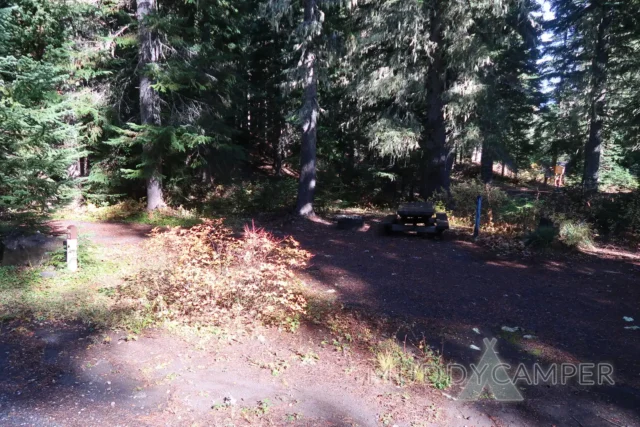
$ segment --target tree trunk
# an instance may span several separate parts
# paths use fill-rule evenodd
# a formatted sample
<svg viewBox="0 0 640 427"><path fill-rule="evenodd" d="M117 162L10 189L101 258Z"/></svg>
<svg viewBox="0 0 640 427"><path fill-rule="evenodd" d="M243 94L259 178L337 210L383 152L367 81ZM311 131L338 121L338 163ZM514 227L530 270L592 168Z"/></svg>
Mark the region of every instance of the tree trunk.
<svg viewBox="0 0 640 427"><path fill-rule="evenodd" d="M605 110L605 100L607 85L607 71L609 56L609 29L611 22L611 13L608 6L601 5L600 10L601 14L597 32L597 38L592 65L592 86L589 137L585 145L585 160L583 180L583 187L586 192L596 192L598 188L600 163L603 143L602 139L604 114Z"/></svg>
<svg viewBox="0 0 640 427"><path fill-rule="evenodd" d="M313 40L307 44L302 63L304 70L304 92L301 112L302 122L302 138L300 175L297 200L296 215L309 216L314 214L313 205L316 182L316 158L317 124L319 113L319 108L317 96L316 54L313 47ZM305 33L313 31L313 26L317 25L317 19L316 0L304 0L304 19Z"/></svg>
<svg viewBox="0 0 640 427"><path fill-rule="evenodd" d="M152 87L154 83L149 74L148 67L158 61L160 51L160 47L157 34L145 24L145 17L157 10L156 0L137 0L137 16L139 23L139 39L140 43L139 52L140 86L139 93L141 125L160 126L160 96ZM147 210L151 211L161 207L165 206L162 189L162 175L161 164L162 160L152 142L146 142L143 147L143 154L145 158L146 168Z"/></svg>
<svg viewBox="0 0 640 427"><path fill-rule="evenodd" d="M421 193L422 198L430 197L434 192L442 190L449 192L450 180L451 149L446 146L446 125L444 116L445 68L445 50L441 15L438 10L439 1L430 9L430 17L429 40L434 47L431 53L426 79L427 88L426 107L426 116L424 122L424 130L420 140L423 155Z"/></svg>
<svg viewBox="0 0 640 427"><path fill-rule="evenodd" d="M493 150L488 142L485 140L483 143L481 157L481 179L484 184L491 184L493 179L493 171L494 157Z"/></svg>

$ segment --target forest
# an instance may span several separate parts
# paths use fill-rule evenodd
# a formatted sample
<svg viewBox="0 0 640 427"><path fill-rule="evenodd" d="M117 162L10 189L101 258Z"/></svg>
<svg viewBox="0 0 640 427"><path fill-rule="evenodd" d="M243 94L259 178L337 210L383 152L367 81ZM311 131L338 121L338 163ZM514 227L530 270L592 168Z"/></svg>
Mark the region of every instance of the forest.
<svg viewBox="0 0 640 427"><path fill-rule="evenodd" d="M7 217L23 212L46 212L68 203L108 206L125 199L144 200L149 211L166 206L208 211L226 210L243 203L259 210L283 210L306 216L340 201L343 206L390 206L404 200L429 199L471 179L487 185L506 175L515 181L553 183L553 170L559 163L567 170L563 184L588 199L598 192L625 194L621 216L633 217L639 169L640 83L638 64L640 6L633 2L559 0L547 1L328 1L314 0L164 1L65 1L23 0L2 2L0 51L2 92L0 151L0 215ZM470 169L461 181L456 172Z"/></svg>
<svg viewBox="0 0 640 427"><path fill-rule="evenodd" d="M640 305L640 0L0 0L0 426L353 426L640 426ZM528 375L542 371L547 375L539 382Z"/></svg>

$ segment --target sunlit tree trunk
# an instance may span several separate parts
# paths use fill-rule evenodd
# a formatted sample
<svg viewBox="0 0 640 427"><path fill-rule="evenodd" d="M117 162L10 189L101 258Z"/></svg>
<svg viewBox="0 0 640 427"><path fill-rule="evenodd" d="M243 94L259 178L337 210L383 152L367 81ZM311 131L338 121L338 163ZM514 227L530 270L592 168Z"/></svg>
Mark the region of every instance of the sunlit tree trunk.
<svg viewBox="0 0 640 427"><path fill-rule="evenodd" d="M442 19L439 9L440 1L436 1L434 5L430 6L429 17L430 17L429 40L434 47L431 53L426 79L427 90L426 105L426 115L424 121L424 129L420 141L423 157L422 171L421 196L425 198L440 190L449 191L450 180L451 150L446 145L446 124L444 114L445 72L446 65L445 60L444 31Z"/></svg>
<svg viewBox="0 0 640 427"><path fill-rule="evenodd" d="M296 214L304 216L314 215L313 205L316 182L316 159L317 125L319 110L317 94L317 59L312 40L307 44L302 63L304 78L304 86L303 103L301 111L302 127L302 137L300 175L297 200ZM304 25L309 32L313 26L317 24L318 17L316 7L316 0L304 0Z"/></svg>
<svg viewBox="0 0 640 427"><path fill-rule="evenodd" d="M158 37L155 31L149 28L145 22L145 18L151 13L155 12L157 8L156 0L137 0L137 16L139 23L139 61L140 77L139 94L141 125L160 126L160 98L156 90L152 87L153 81L149 74L148 67L158 61L160 52ZM147 210L151 211L165 205L162 188L162 175L161 164L162 160L158 154L153 142L147 142L143 148L146 165L145 171L146 177L147 201Z"/></svg>
<svg viewBox="0 0 640 427"><path fill-rule="evenodd" d="M597 31L597 37L592 67L592 90L590 112L590 118L589 137L585 145L585 160L583 182L584 190L588 192L594 192L598 190L599 172L603 143L603 124L605 109L605 100L607 85L607 71L609 56L609 33L611 18L609 7L603 4L600 8L601 13Z"/></svg>

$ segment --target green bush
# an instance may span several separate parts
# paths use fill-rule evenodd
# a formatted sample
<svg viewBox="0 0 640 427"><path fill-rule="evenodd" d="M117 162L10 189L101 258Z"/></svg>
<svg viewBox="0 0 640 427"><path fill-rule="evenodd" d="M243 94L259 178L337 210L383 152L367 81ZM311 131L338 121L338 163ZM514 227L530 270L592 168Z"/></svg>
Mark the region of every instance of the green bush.
<svg viewBox="0 0 640 427"><path fill-rule="evenodd" d="M297 194L297 188L298 184L296 180L292 179L278 179L276 180L270 180L262 183L256 188L255 197L252 202L253 208L262 212L271 212L279 210L290 209L295 205Z"/></svg>
<svg viewBox="0 0 640 427"><path fill-rule="evenodd" d="M593 232L590 225L585 222L577 222L568 220L561 222L559 230L559 240L568 247L575 248L589 248L593 246Z"/></svg>
<svg viewBox="0 0 640 427"><path fill-rule="evenodd" d="M486 223L487 219L494 222L499 219L502 211L509 199L507 194L497 187L487 186L476 180L451 185L449 197L445 192L436 193L430 200L437 206L445 205L450 207L454 215L461 218L470 224L474 221L475 217L477 198L478 195L482 195L482 209L483 223Z"/></svg>
<svg viewBox="0 0 640 427"><path fill-rule="evenodd" d="M217 213L241 214L248 213L273 212L275 211L292 209L295 205L297 193L297 180L289 178L282 178L280 179L271 179L254 183L248 182L244 182L232 185L221 191L211 200L210 207Z"/></svg>
<svg viewBox="0 0 640 427"><path fill-rule="evenodd" d="M555 240L558 234L558 230L552 226L540 226L530 233L529 233L525 241L526 245L539 248L551 246Z"/></svg>
<svg viewBox="0 0 640 427"><path fill-rule="evenodd" d="M605 233L619 234L627 232L635 234L640 234L640 191L621 193L602 193L586 196L579 187L565 189L561 192L551 194L544 202L544 211L547 216L555 218L558 223L564 220L572 220L576 222L585 222L590 224L600 232Z"/></svg>
<svg viewBox="0 0 640 427"><path fill-rule="evenodd" d="M627 224L630 231L636 234L640 234L640 191L636 191L632 196L629 202L626 207L625 211L622 216L624 220Z"/></svg>
<svg viewBox="0 0 640 427"><path fill-rule="evenodd" d="M543 201L521 197L515 198L507 198L506 202L499 213L500 219L509 224L517 225L520 230L531 230L535 229L541 216L541 212L544 206Z"/></svg>

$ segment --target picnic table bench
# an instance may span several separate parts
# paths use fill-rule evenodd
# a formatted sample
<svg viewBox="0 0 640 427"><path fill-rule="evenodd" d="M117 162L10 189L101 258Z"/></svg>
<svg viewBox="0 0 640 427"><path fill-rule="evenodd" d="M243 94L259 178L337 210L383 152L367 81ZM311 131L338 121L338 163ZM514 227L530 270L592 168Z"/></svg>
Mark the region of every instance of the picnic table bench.
<svg viewBox="0 0 640 427"><path fill-rule="evenodd" d="M388 216L383 219L382 224L383 230L389 234L396 232L414 232L419 235L423 236L428 235L440 236L445 230L449 229L449 225L446 213L436 213L432 203L426 202L403 203L397 210L397 214Z"/></svg>

